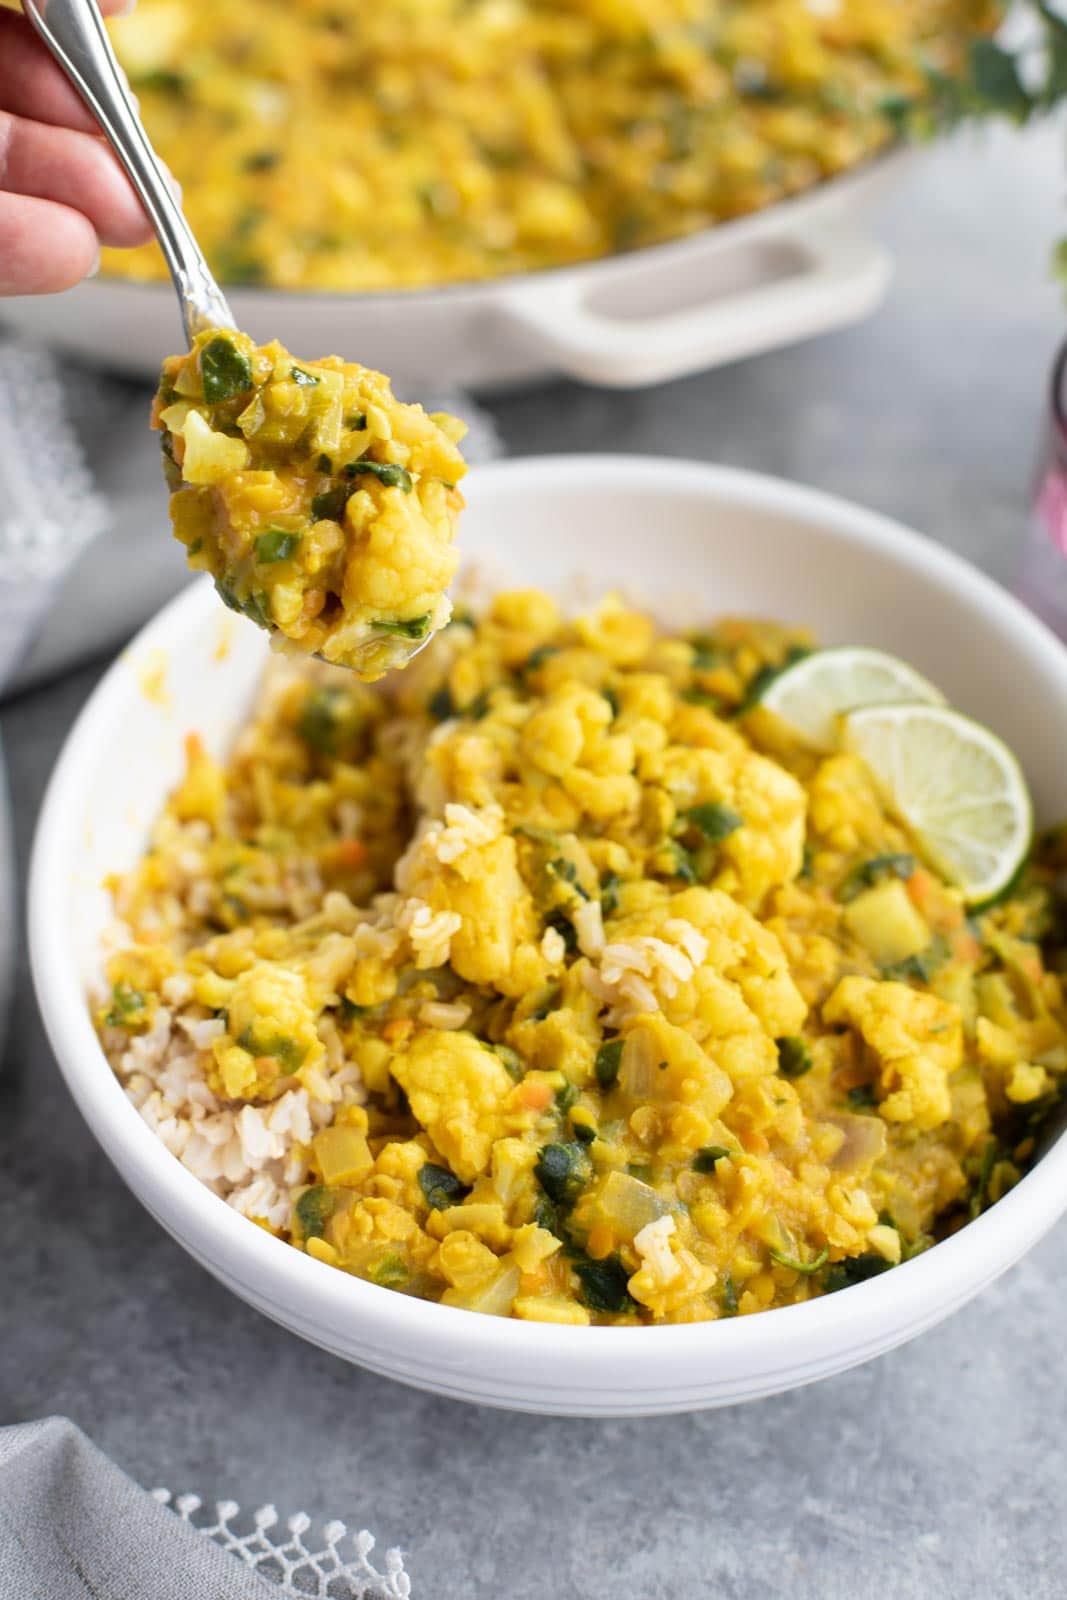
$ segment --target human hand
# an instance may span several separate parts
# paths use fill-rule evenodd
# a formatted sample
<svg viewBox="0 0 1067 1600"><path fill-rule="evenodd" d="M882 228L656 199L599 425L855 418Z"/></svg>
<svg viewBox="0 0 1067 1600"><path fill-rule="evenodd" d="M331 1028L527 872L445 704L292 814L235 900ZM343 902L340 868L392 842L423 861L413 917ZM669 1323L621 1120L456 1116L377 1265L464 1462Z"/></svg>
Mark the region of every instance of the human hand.
<svg viewBox="0 0 1067 1600"><path fill-rule="evenodd" d="M25 18L0 5L0 296L50 293L70 288L95 269L100 245L134 246L151 237L151 227L130 184L81 99L37 39ZM112 13L127 9L122 0L100 0L102 11Z"/></svg>

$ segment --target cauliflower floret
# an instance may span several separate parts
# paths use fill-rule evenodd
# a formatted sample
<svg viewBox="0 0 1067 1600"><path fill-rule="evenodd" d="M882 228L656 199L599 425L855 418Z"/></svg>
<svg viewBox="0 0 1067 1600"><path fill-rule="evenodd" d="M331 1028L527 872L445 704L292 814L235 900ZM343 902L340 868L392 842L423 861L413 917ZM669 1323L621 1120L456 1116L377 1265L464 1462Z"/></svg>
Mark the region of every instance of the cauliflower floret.
<svg viewBox="0 0 1067 1600"><path fill-rule="evenodd" d="M670 1241L676 1230L674 1217L667 1214L645 1225L634 1238L634 1246L641 1259L644 1271L660 1285L665 1285L674 1279L680 1271L680 1266L672 1250Z"/></svg>
<svg viewBox="0 0 1067 1600"><path fill-rule="evenodd" d="M541 931L530 893L519 874L516 841L508 835L480 843L473 843L449 861L440 860L432 841L397 873L406 893L425 900L433 912L449 912L459 917L460 925L451 935L450 961L454 971L468 982L494 987L506 994L519 995L543 981L548 966L540 948Z"/></svg>
<svg viewBox="0 0 1067 1600"><path fill-rule="evenodd" d="M888 824L867 769L860 759L850 754L837 754L822 761L810 784L810 821L814 837L831 849L846 854L864 851L871 853L889 848L902 836Z"/></svg>
<svg viewBox="0 0 1067 1600"><path fill-rule="evenodd" d="M646 1225L635 1237L634 1243L641 1265L628 1281L628 1289L633 1298L648 1308L657 1319L670 1317L681 1320L708 1314L700 1302L717 1280L714 1268L702 1262L688 1249L681 1247L675 1252L671 1242L677 1232L674 1216L666 1215Z"/></svg>
<svg viewBox="0 0 1067 1600"><path fill-rule="evenodd" d="M778 938L727 894L716 889L690 888L671 898L669 915L691 922L707 940L708 946L702 969L712 971L738 987L745 1002L771 1040L800 1032L808 1009L790 975L788 963Z"/></svg>
<svg viewBox="0 0 1067 1600"><path fill-rule="evenodd" d="M342 595L345 611L374 617L409 616L432 612L442 592L448 587L458 563L458 553L452 543L451 515L444 486L431 480L419 482L416 492L406 494L378 485L362 488L349 498L345 511L351 553L345 571Z"/></svg>
<svg viewBox="0 0 1067 1600"><path fill-rule="evenodd" d="M928 1131L946 1122L952 1113L948 1076L961 1065L963 1057L962 1016L957 1006L899 983L850 976L841 980L822 1009L823 1020L829 1025L846 1023L858 1031L879 1065L884 1096L880 1106L881 1115L889 1122L913 1123L919 1131Z"/></svg>
<svg viewBox="0 0 1067 1600"><path fill-rule="evenodd" d="M802 864L805 832L806 796L800 785L784 768L739 744L720 749L696 749L673 745L662 755L662 780L680 814L696 806L718 801L739 814L743 823L719 843L718 868L711 882L755 910L770 890L795 878Z"/></svg>
<svg viewBox="0 0 1067 1600"><path fill-rule="evenodd" d="M227 1031L212 1043L220 1090L226 1097L252 1099L273 1088L279 1078L314 1070L325 1054L317 1032L315 1013L308 1001L306 984L299 973L273 962L258 962L235 979L229 996Z"/></svg>
<svg viewBox="0 0 1067 1600"><path fill-rule="evenodd" d="M489 1170L494 1142L506 1135L505 1103L514 1085L500 1059L467 1031L431 1031L416 1037L406 1051L393 1057L391 1073L407 1094L412 1112L461 1181L468 1184Z"/></svg>

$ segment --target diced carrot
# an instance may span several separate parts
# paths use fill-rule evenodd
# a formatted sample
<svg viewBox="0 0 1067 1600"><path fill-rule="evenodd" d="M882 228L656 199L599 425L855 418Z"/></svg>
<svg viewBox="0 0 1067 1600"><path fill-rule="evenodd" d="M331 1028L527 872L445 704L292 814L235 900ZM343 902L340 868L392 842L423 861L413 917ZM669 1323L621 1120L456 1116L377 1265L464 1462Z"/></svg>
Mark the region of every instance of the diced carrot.
<svg viewBox="0 0 1067 1600"><path fill-rule="evenodd" d="M363 865L367 857L367 848L361 840L354 838L344 838L327 847L321 853L324 865L331 865L343 868L354 869Z"/></svg>
<svg viewBox="0 0 1067 1600"><path fill-rule="evenodd" d="M204 749L202 741L198 733L190 732L185 735L184 741L184 748L187 764L191 766L204 755Z"/></svg>
<svg viewBox="0 0 1067 1600"><path fill-rule="evenodd" d="M934 879L924 868L917 868L906 881L907 893L917 907L922 910L929 898L934 885Z"/></svg>
<svg viewBox="0 0 1067 1600"><path fill-rule="evenodd" d="M538 1111L544 1110L553 1099L553 1091L547 1082L542 1079L529 1079L518 1086L516 1097L521 1105L528 1109Z"/></svg>
<svg viewBox="0 0 1067 1600"><path fill-rule="evenodd" d="M395 1018L386 1023L382 1029L382 1036L388 1043L398 1043L408 1038L414 1030L414 1024L409 1018Z"/></svg>
<svg viewBox="0 0 1067 1600"><path fill-rule="evenodd" d="M765 1134L761 1130L751 1129L741 1134L741 1143L747 1152L753 1154L765 1154L769 1148L769 1142Z"/></svg>
<svg viewBox="0 0 1067 1600"><path fill-rule="evenodd" d="M981 947L979 942L974 936L967 932L962 932L956 936L952 943L953 954L955 959L972 964L977 963L981 955Z"/></svg>

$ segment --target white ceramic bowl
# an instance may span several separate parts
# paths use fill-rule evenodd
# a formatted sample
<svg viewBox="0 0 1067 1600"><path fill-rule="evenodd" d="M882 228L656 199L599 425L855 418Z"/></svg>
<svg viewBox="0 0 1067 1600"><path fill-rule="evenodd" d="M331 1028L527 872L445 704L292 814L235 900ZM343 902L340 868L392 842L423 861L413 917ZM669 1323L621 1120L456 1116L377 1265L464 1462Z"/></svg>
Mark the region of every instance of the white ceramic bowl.
<svg viewBox="0 0 1067 1600"><path fill-rule="evenodd" d="M181 770L181 734L195 727L215 751L224 749L249 702L266 653L261 633L221 610L210 586L197 584L162 611L106 676L77 721L57 766L39 822L29 890L33 972L47 1029L69 1086L91 1128L132 1189L172 1237L237 1294L304 1338L375 1371L451 1396L532 1411L598 1415L650 1414L721 1405L784 1390L863 1362L941 1321L1021 1256L1067 1207L1067 1142L1058 1138L1022 1182L988 1213L930 1252L872 1281L805 1304L752 1317L691 1326L580 1329L496 1319L407 1298L328 1268L271 1237L227 1207L169 1155L133 1109L108 1068L89 1021L85 994L99 967L98 938L110 914L100 880L138 857L148 824ZM667 461L578 456L513 462L476 469L461 538L470 558L496 560L514 583L547 585L566 595L578 571L687 618L739 611L811 623L826 642L862 641L900 653L939 683L954 701L1011 740L1030 776L1041 819L1067 814L1067 652L1017 602L954 556L881 517L809 490L740 472ZM154 669L169 659L166 703L143 692L145 668Z"/></svg>
<svg viewBox="0 0 1067 1600"><path fill-rule="evenodd" d="M569 267L471 283L391 293L347 294L236 288L228 296L238 325L260 338L280 337L292 350L311 355L336 350L389 373L400 389L498 388L562 372L593 383L624 388L677 377L821 333L863 317L880 302L890 278L890 258L868 233L865 214L889 174L899 169L907 154L894 151L795 197L684 239ZM116 370L156 380L162 351L173 348L178 335L177 307L170 283L143 284L99 277L64 295L5 299L2 318L25 335Z"/></svg>

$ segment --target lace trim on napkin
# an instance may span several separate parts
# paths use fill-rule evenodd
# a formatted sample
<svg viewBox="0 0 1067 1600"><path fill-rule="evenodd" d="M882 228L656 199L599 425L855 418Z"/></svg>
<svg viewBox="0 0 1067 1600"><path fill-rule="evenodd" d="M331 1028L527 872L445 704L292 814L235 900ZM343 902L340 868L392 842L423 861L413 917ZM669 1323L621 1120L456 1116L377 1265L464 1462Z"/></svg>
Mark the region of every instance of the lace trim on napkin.
<svg viewBox="0 0 1067 1600"><path fill-rule="evenodd" d="M165 1487L152 1490L152 1498L173 1510L182 1520L264 1578L278 1585L282 1594L296 1600L410 1600L411 1582L398 1549L385 1551L383 1572L370 1563L376 1540L366 1529L352 1534L341 1520L328 1521L310 1545L305 1537L312 1529L312 1520L303 1512L292 1515L283 1523L274 1505L261 1506L252 1515L252 1527L243 1532L234 1525L242 1510L236 1501L216 1502L213 1516L194 1493L175 1497ZM346 1543L354 1546L354 1555L344 1552Z"/></svg>

